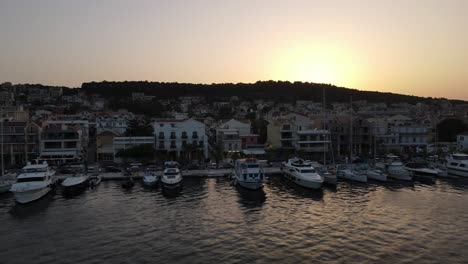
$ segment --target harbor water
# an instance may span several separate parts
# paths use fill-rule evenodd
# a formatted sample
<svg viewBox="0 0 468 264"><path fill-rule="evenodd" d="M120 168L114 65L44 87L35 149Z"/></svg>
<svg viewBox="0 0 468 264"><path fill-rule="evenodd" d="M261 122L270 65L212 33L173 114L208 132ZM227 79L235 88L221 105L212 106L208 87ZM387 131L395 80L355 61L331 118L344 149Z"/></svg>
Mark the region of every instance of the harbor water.
<svg viewBox="0 0 468 264"><path fill-rule="evenodd" d="M400 182L362 184L349 182L340 182L336 188L324 188L320 190L307 190L291 184L276 176L267 181L263 191L247 191L232 186L228 178L184 179L184 188L179 194L167 196L158 189L147 189L139 184L129 190L124 190L117 181L102 182L98 187L73 197L62 196L60 189L39 201L26 205L16 205L12 194L0 195L0 263L228 263L468 263L468 179L440 179L434 184L428 185L420 183Z"/></svg>

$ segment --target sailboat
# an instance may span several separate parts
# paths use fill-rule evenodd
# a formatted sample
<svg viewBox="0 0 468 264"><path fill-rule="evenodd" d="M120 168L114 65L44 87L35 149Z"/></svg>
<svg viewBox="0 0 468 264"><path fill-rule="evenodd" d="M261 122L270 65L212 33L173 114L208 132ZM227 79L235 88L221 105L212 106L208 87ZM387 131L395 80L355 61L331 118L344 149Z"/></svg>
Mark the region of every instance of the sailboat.
<svg viewBox="0 0 468 264"><path fill-rule="evenodd" d="M326 161L326 151L327 145L326 147L326 143L324 140L324 151L323 166L319 166L316 171L323 177L324 181L324 183L331 185L337 185L337 178L334 162L332 144L331 133L330 131L329 138L330 142L329 146L329 150L331 151L332 160L333 164L333 169L329 169L327 166ZM325 87L323 87L323 104L322 108L323 114L323 130L326 130L327 128L326 124L327 120L326 111Z"/></svg>
<svg viewBox="0 0 468 264"><path fill-rule="evenodd" d="M343 167L337 171L337 175L338 177L350 180L362 182L367 183L367 179L368 179L367 175L365 172L357 171L352 168L352 165L348 165L348 166ZM352 104L352 99L351 97L350 110L350 158L351 159L348 161L352 163L353 159L353 120L352 111L353 113Z"/></svg>
<svg viewBox="0 0 468 264"><path fill-rule="evenodd" d="M4 178L4 169L3 150L3 111L1 117L2 118L1 123L1 129L0 127L1 133L1 170L0 189L0 193L5 193L9 191L11 187L11 183L5 181Z"/></svg>

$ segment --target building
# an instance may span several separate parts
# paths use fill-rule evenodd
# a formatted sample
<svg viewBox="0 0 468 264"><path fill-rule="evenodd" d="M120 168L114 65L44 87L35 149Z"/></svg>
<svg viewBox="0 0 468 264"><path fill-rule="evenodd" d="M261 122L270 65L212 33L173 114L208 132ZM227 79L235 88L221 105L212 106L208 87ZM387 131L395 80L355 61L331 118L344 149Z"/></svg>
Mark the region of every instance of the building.
<svg viewBox="0 0 468 264"><path fill-rule="evenodd" d="M95 121L97 130L100 131L107 131L111 130L118 134L124 134L126 131L128 126L127 124L128 120L127 117L123 116L110 116L112 117L104 116L99 116L101 117L97 117Z"/></svg>
<svg viewBox="0 0 468 264"><path fill-rule="evenodd" d="M96 140L96 144L97 160L100 163L110 163L114 161L114 138L119 136L121 135L112 130L105 130L97 132Z"/></svg>
<svg viewBox="0 0 468 264"><path fill-rule="evenodd" d="M458 135L457 136L457 150L460 151L464 151L468 150L468 132L465 132Z"/></svg>
<svg viewBox="0 0 468 264"><path fill-rule="evenodd" d="M113 158L114 162L118 163L123 162L121 158L117 157L118 152L121 150L129 149L137 146L144 145L148 144L154 147L155 143L155 139L154 136L129 137L121 137L113 136ZM110 137L109 133L106 138L100 140L108 143L108 141Z"/></svg>
<svg viewBox="0 0 468 264"><path fill-rule="evenodd" d="M28 122L9 121L3 122L2 141L4 163L6 167L13 166L19 166L24 165L28 161L35 159L39 156L39 138L41 129L40 126L33 122Z"/></svg>
<svg viewBox="0 0 468 264"><path fill-rule="evenodd" d="M289 114L270 121L267 128L268 130L268 143L271 147L288 149L302 152L306 155L313 158L321 158L326 153L330 152L330 131L313 128L312 123L307 117L297 114Z"/></svg>
<svg viewBox="0 0 468 264"><path fill-rule="evenodd" d="M217 144L221 145L224 151L240 151L247 148L264 148L258 145L258 139L259 135L251 133L251 125L249 120L244 120L240 121L238 120L232 119L221 124L216 130L216 138Z"/></svg>
<svg viewBox="0 0 468 264"><path fill-rule="evenodd" d="M76 125L54 124L46 124L41 133L40 152L40 160L46 160L52 164L56 164L59 165L72 162L83 162L87 157L87 146L84 140L84 133L81 127Z"/></svg>
<svg viewBox="0 0 468 264"><path fill-rule="evenodd" d="M204 158L208 158L208 137L206 134L205 124L191 118L182 120L174 119L156 119L153 124L156 143L156 151L174 154L177 158L186 153L183 152L199 150Z"/></svg>

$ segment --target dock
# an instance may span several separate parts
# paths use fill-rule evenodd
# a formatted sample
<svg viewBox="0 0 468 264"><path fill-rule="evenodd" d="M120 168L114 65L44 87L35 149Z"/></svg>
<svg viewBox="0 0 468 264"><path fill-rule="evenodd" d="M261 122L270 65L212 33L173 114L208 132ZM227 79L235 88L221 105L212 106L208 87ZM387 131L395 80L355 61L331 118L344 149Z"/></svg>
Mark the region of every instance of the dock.
<svg viewBox="0 0 468 264"><path fill-rule="evenodd" d="M234 169L207 169L203 170L181 170L181 175L184 177L202 178L221 177L226 177L230 176L234 174ZM131 176L125 175L121 172L116 173L100 172L93 173L88 173L89 177L100 176L104 181L113 180L124 180ZM268 167L264 169L266 175L272 175L281 173L280 168L276 167ZM134 179L138 179L143 178L144 172L137 172L131 175ZM68 177L72 174L56 174L56 176L60 181ZM163 171L156 171L154 175L161 176Z"/></svg>

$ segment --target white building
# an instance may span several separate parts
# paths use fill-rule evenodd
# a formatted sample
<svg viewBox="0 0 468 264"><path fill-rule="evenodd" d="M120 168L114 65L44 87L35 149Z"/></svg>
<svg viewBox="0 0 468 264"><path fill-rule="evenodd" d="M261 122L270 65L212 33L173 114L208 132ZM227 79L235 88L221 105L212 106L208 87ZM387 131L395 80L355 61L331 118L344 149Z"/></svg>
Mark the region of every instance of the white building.
<svg viewBox="0 0 468 264"><path fill-rule="evenodd" d="M175 152L177 156L181 155L187 145L189 144L201 150L206 159L208 156L208 138L206 134L205 124L190 118L190 119L181 120L173 119L156 119L153 124L156 141L156 149L160 151Z"/></svg>
<svg viewBox="0 0 468 264"><path fill-rule="evenodd" d="M460 151L468 150L468 132L467 132L457 135L457 149Z"/></svg>

